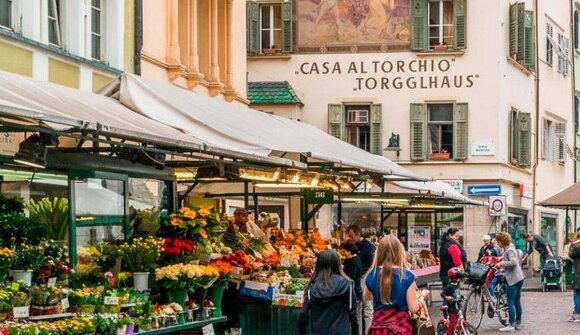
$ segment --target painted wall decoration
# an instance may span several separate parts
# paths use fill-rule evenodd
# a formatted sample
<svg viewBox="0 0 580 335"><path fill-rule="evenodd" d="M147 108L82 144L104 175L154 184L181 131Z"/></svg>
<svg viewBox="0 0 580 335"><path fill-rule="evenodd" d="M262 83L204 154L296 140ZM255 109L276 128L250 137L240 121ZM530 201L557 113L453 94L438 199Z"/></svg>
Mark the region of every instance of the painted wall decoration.
<svg viewBox="0 0 580 335"><path fill-rule="evenodd" d="M298 52L351 52L405 50L409 49L411 32L410 25L410 0L296 0L296 35Z"/></svg>

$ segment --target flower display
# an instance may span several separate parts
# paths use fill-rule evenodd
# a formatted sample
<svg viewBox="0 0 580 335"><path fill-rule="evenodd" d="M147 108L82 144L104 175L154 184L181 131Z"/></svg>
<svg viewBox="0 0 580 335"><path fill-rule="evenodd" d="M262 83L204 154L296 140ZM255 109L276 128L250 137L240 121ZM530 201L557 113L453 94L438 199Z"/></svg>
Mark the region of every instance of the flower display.
<svg viewBox="0 0 580 335"><path fill-rule="evenodd" d="M39 267L42 262L44 258L44 249L42 245L33 246L26 243L22 243L15 248L16 255L12 264L12 268L18 270L33 270Z"/></svg>
<svg viewBox="0 0 580 335"><path fill-rule="evenodd" d="M84 287L78 290L71 289L68 293L69 302L71 307L91 306L95 306L103 304L104 298L103 294L104 290L104 286L100 286L95 288Z"/></svg>
<svg viewBox="0 0 580 335"><path fill-rule="evenodd" d="M95 326L93 321L89 317L83 316L73 318L69 319L63 319L50 322L38 322L38 325L62 335L79 335L91 333L95 331Z"/></svg>
<svg viewBox="0 0 580 335"><path fill-rule="evenodd" d="M178 212L170 214L167 219L162 222L160 233L163 236L171 238L179 238L189 240L193 240L196 244L206 246L210 244L217 236L217 231L223 228L220 220L220 216L214 209L200 208L195 208L183 207Z"/></svg>
<svg viewBox="0 0 580 335"><path fill-rule="evenodd" d="M193 288L201 286L205 284L214 278L218 278L220 275L217 269L212 266L208 266L189 264L180 263L172 265L166 266L155 270L155 279L160 282L166 288Z"/></svg>
<svg viewBox="0 0 580 335"><path fill-rule="evenodd" d="M119 249L122 259L126 265L130 272L148 272L154 269L164 250L163 246L164 244L164 240L160 238L150 237L145 238L136 238L130 243L125 243L121 245Z"/></svg>
<svg viewBox="0 0 580 335"><path fill-rule="evenodd" d="M192 253L194 250L194 245L192 240L186 240L178 238L165 238L164 241L163 247L165 254L169 256L180 255L184 255L188 253Z"/></svg>

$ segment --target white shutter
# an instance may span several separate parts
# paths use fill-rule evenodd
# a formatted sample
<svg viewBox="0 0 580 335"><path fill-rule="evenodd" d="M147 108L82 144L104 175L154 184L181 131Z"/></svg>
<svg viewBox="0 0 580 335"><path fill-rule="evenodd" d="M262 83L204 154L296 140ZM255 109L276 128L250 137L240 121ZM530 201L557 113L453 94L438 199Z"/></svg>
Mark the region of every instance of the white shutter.
<svg viewBox="0 0 580 335"><path fill-rule="evenodd" d="M565 68L565 64L563 56L563 48L564 38L562 34L558 33L557 37L557 41L556 52L558 56L558 70L557 68L558 73L560 73L564 74Z"/></svg>
<svg viewBox="0 0 580 335"><path fill-rule="evenodd" d="M555 45L553 38L553 28L551 24L547 22L546 27L546 37L547 35L546 42L546 63L550 65L554 64L553 63L553 53L554 43Z"/></svg>
<svg viewBox="0 0 580 335"><path fill-rule="evenodd" d="M541 154L541 158L548 159L548 149L549 133L548 122L549 121L544 118L542 118L542 139Z"/></svg>
<svg viewBox="0 0 580 335"><path fill-rule="evenodd" d="M570 42L568 38L567 37L563 37L564 65L564 72L562 72L566 75L570 74L570 62L571 64L570 55Z"/></svg>
<svg viewBox="0 0 580 335"><path fill-rule="evenodd" d="M554 123L555 127L555 146L554 150L555 154L555 161L561 163L565 163L566 159L566 123L558 122L559 123Z"/></svg>

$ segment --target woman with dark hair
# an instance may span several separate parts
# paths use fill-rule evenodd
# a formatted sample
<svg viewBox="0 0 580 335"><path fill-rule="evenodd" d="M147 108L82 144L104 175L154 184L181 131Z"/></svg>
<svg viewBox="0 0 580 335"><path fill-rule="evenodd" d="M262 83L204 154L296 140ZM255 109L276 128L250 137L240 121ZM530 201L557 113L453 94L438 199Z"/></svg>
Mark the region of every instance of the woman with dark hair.
<svg viewBox="0 0 580 335"><path fill-rule="evenodd" d="M443 291L449 286L450 282L448 275L448 271L452 268L457 267L463 270L467 261L467 254L463 247L458 242L460 237L459 233L459 229L453 227L448 229L446 233L443 235L439 252L440 262L440 278L442 283ZM443 299L443 305L447 305L445 299Z"/></svg>
<svg viewBox="0 0 580 335"><path fill-rule="evenodd" d="M357 313L357 318L359 325L361 324L362 302L362 292L361 279L363 275L362 270L362 263L360 258L358 254L359 249L358 248L357 243L351 240L347 240L341 244L339 249L341 254L344 256L343 267L343 271L350 279L354 281L354 284L357 301L356 303Z"/></svg>
<svg viewBox="0 0 580 335"><path fill-rule="evenodd" d="M358 323L356 315L356 296L353 281L349 279L341 269L341 263L338 254L332 250L325 250L318 255L314 273L305 290L305 301L300 313L298 324L298 335L309 335L358 335Z"/></svg>

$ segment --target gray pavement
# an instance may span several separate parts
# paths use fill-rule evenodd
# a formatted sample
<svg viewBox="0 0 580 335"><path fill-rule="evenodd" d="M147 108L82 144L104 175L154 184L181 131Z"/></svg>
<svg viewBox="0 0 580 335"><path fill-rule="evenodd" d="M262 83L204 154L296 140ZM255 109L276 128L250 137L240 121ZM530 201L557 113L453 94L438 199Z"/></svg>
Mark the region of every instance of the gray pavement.
<svg viewBox="0 0 580 335"><path fill-rule="evenodd" d="M573 308L573 295L572 291L563 292L557 291L541 292L539 279L534 278L526 280L522 294L523 316L523 328L513 334L524 335L537 335L552 334L556 335L573 334L580 335L580 323L568 323L567 319ZM490 319L485 315L481 325L478 330L478 334L488 335L489 334L507 334L497 331L502 327L497 319ZM436 302L429 308L433 323L437 323L441 316L440 307L440 302ZM439 292L434 292L432 297L439 298Z"/></svg>

